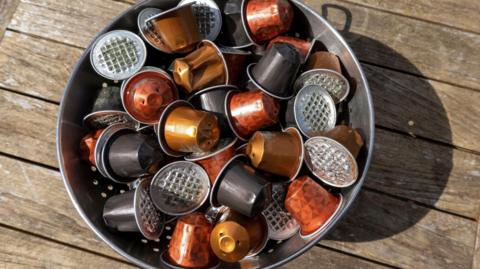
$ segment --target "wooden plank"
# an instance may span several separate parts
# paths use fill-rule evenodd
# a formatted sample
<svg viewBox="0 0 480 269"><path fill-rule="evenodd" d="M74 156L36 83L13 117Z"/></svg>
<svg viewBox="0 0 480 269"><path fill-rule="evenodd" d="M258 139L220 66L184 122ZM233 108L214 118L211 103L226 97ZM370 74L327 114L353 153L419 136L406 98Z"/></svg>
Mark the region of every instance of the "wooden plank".
<svg viewBox="0 0 480 269"><path fill-rule="evenodd" d="M395 134L377 129L376 136L376 143L374 151L374 158L365 185L371 188L419 202L447 211L473 218L478 218L480 213L480 156L451 148L430 143L417 139Z"/></svg>
<svg viewBox="0 0 480 269"><path fill-rule="evenodd" d="M464 0L460 1L452 0L437 0L433 2L429 0L418 0L414 1L404 0L397 1L383 0L346 0L345 2L355 3L374 8L403 15L417 18L442 24L475 32L480 32L480 25L478 21L477 15L480 10L480 2L476 0Z"/></svg>
<svg viewBox="0 0 480 269"><path fill-rule="evenodd" d="M52 101L59 102L68 77L72 70L74 65L81 54L82 50L39 38L31 37L23 34L7 31L3 40L0 44L0 87L6 88L36 96Z"/></svg>
<svg viewBox="0 0 480 269"><path fill-rule="evenodd" d="M473 260L473 264L472 268L475 269L480 269L480 222L477 229L476 243L475 247L475 251Z"/></svg>
<svg viewBox="0 0 480 269"><path fill-rule="evenodd" d="M2 40L5 31L8 24L9 24L10 20L18 5L19 1L20 0L0 0L0 40Z"/></svg>
<svg viewBox="0 0 480 269"><path fill-rule="evenodd" d="M125 263L100 256L46 240L16 231L0 227L0 268L74 268L78 267L87 268L96 268L100 267L105 268L136 268Z"/></svg>
<svg viewBox="0 0 480 269"><path fill-rule="evenodd" d="M336 5L348 10L352 17L350 31L342 33L360 60L424 76L430 78L476 89L480 89L480 55L477 50L480 45L480 35L466 32L440 25L401 16L335 0L325 1L304 1L320 13L324 4ZM345 24L345 12L332 8L328 8L328 20L338 29L343 29Z"/></svg>
<svg viewBox="0 0 480 269"><path fill-rule="evenodd" d="M320 243L347 252L403 268L471 268L475 241L475 234L477 227L477 223L471 220L466 219L421 207L414 204L373 192L364 190L360 194L354 206L349 211L338 226L328 235L328 239Z"/></svg>
<svg viewBox="0 0 480 269"><path fill-rule="evenodd" d="M0 176L2 180L2 190L0 194L1 205L0 210L0 223L37 234L109 256L120 258L117 254L93 234L75 210L67 194L59 172L54 171L5 157L0 156Z"/></svg>

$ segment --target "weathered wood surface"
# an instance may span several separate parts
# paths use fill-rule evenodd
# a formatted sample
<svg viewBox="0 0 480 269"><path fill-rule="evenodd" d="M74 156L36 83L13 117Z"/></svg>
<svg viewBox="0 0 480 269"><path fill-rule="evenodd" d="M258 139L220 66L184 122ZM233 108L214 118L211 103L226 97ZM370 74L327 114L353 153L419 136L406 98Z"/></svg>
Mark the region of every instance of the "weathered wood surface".
<svg viewBox="0 0 480 269"><path fill-rule="evenodd" d="M480 269L480 225L479 223L477 230L477 235L476 240L475 251L473 261L473 269Z"/></svg>
<svg viewBox="0 0 480 269"><path fill-rule="evenodd" d="M5 31L5 30L10 21L11 18L19 2L19 0L0 0L0 39L1 41Z"/></svg>
<svg viewBox="0 0 480 269"><path fill-rule="evenodd" d="M93 268L135 268L129 264L93 254L60 244L49 241L17 231L0 227L0 268Z"/></svg>
<svg viewBox="0 0 480 269"><path fill-rule="evenodd" d="M396 13L402 15L446 25L453 27L475 32L480 33L480 24L478 21L478 12L480 9L480 1L476 0L464 0L460 1L456 0L437 0L433 1L429 0L417 0L413 1L405 0L396 1L388 0L340 0L343 2L347 2L354 3L373 8Z"/></svg>

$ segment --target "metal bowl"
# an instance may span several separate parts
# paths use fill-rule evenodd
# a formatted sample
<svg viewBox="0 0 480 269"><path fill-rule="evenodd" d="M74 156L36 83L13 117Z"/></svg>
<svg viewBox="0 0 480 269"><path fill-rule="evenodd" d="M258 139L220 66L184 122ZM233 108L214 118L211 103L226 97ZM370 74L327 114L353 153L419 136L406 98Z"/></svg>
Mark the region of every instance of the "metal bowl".
<svg viewBox="0 0 480 269"><path fill-rule="evenodd" d="M127 186L99 179L89 166L80 160L78 150L79 141L87 131L82 125L83 117L88 114L95 97L95 91L103 83L116 84L96 74L89 62L90 45L78 62L65 89L58 120L57 133L57 153L61 171L67 190L74 205L89 227L105 242L124 257L139 266L147 268L162 267L160 256L167 246L173 227L166 224L165 231L159 241L148 241L139 234L121 234L108 230L102 219L103 206L107 198L114 194L127 190ZM338 55L342 62L353 89L348 101L349 121L353 128L358 128L365 140L366 147L358 157L359 179L354 186L341 190L345 201L339 212L316 236L306 239L297 235L280 244L270 243L264 251L257 256L246 259L237 264L222 264L222 268L275 268L296 258L320 241L348 210L362 186L371 160L374 140L374 113L371 97L366 78L356 57L338 32L318 14L299 1L292 0L296 14L296 22L302 24L299 28L304 36L317 37L329 51ZM155 7L166 10L178 4L179 0L148 0L137 3L117 18L99 34L99 36L111 30L122 29L137 32L137 16L141 10L147 7ZM154 49L149 48L148 55L156 55Z"/></svg>

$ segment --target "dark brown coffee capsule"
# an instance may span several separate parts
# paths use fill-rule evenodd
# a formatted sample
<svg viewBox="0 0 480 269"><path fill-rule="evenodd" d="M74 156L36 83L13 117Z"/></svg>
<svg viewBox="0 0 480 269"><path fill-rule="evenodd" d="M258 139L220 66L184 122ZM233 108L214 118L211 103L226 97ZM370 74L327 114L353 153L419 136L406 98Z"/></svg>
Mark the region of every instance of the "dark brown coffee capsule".
<svg viewBox="0 0 480 269"><path fill-rule="evenodd" d="M356 158L364 144L364 140L358 131L348 126L344 125L340 125L324 134L325 136L331 138L335 140L347 148L352 154Z"/></svg>
<svg viewBox="0 0 480 269"><path fill-rule="evenodd" d="M220 218L219 222L214 228L211 234L210 243L212 249L215 255L220 259L226 262L231 263L237 262L246 257L251 257L256 255L262 251L268 241L268 226L264 216L262 214L252 218L246 217L232 210L226 210Z"/></svg>
<svg viewBox="0 0 480 269"><path fill-rule="evenodd" d="M226 103L226 110L228 113L227 118L231 128L237 137L245 141L256 131L261 129L278 123L280 106L279 102L273 98L265 94L261 90L249 92L236 92L232 91L227 94Z"/></svg>
<svg viewBox="0 0 480 269"><path fill-rule="evenodd" d="M244 19L247 23L248 27L248 32L247 33L255 43L262 43L269 40L290 30L293 21L294 15L293 7L288 0L245 0L244 5Z"/></svg>
<svg viewBox="0 0 480 269"><path fill-rule="evenodd" d="M254 168L247 164L248 158L243 155L237 155L228 162L221 171L215 182L211 193L210 200L211 204L216 207L223 205L228 207L246 216L251 217L257 216L269 203L271 199L271 184L260 174L256 172Z"/></svg>
<svg viewBox="0 0 480 269"><path fill-rule="evenodd" d="M248 52L242 50L225 47L220 47L227 64L229 75L229 82L234 85L238 85L240 81L243 77L249 58L252 54Z"/></svg>
<svg viewBox="0 0 480 269"><path fill-rule="evenodd" d="M195 161L203 167L209 176L210 181L212 185L213 185L217 178L220 172L227 162L234 157L235 153L235 144L237 140L233 140L230 144L228 144L222 148L222 147L213 154Z"/></svg>
<svg viewBox="0 0 480 269"><path fill-rule="evenodd" d="M334 54L329 52L324 51L320 51L312 54L308 59L306 64L305 65L304 70L306 71L316 69L327 69L332 70L340 74L342 73L340 61L337 55Z"/></svg>
<svg viewBox="0 0 480 269"><path fill-rule="evenodd" d="M226 115L225 110L225 102L228 91L237 90L239 89L235 86L231 85L219 85L211 87L205 89L194 93L188 100L195 108L210 112L217 113L217 114Z"/></svg>
<svg viewBox="0 0 480 269"><path fill-rule="evenodd" d="M193 109L193 106L186 101L178 100L168 106L163 113L160 119L157 132L160 145L166 154L173 157L179 157L191 152L207 152L211 150L217 145L220 138L220 130L217 118L213 113L206 112Z"/></svg>
<svg viewBox="0 0 480 269"><path fill-rule="evenodd" d="M220 33L222 28L222 14L217 4L214 0L182 0L178 5L184 5L188 4L193 3L193 9L197 22L202 39L207 39L212 41L216 40Z"/></svg>
<svg viewBox="0 0 480 269"><path fill-rule="evenodd" d="M284 43L275 43L272 46L260 60L257 64L252 64L248 66L247 71L249 78L258 88L274 98L282 100L287 100L292 98L294 94L293 84L296 78L302 64L302 59L299 52L291 45Z"/></svg>
<svg viewBox="0 0 480 269"><path fill-rule="evenodd" d="M253 43L247 34L247 27L242 17L242 13L243 3L246 0L227 0L223 1L219 1L220 7L222 11L223 15L223 20L222 33L218 39L218 43L224 46L234 48L245 48L253 45Z"/></svg>
<svg viewBox="0 0 480 269"><path fill-rule="evenodd" d="M162 257L162 262L169 267L174 267L179 266L185 268L210 268L218 265L218 261L210 249L210 236L213 226L202 213L192 213L178 219L167 251Z"/></svg>
<svg viewBox="0 0 480 269"><path fill-rule="evenodd" d="M101 135L104 130L100 128L100 130L93 131L88 134L84 137L82 139L80 143L80 156L82 160L87 162L91 164L92 166L96 166L95 155L95 149L97 142L98 139Z"/></svg>
<svg viewBox="0 0 480 269"><path fill-rule="evenodd" d="M130 116L139 122L145 124L157 124L163 111L167 106L178 98L178 93L174 81L166 72L161 69L152 67L148 67L147 69L141 71L130 78L122 85L121 94L123 106Z"/></svg>
<svg viewBox="0 0 480 269"><path fill-rule="evenodd" d="M173 74L175 82L189 93L201 90L210 87L220 85L225 85L229 83L229 75L226 61L220 49L212 42L208 40L203 40L197 49L183 58L176 59L173 64Z"/></svg>
<svg viewBox="0 0 480 269"><path fill-rule="evenodd" d="M297 49L302 57L302 58L306 58L309 53L311 46L312 43L309 41L294 37L286 36L279 36L270 41L268 48L270 48L276 43L286 43L291 45Z"/></svg>
<svg viewBox="0 0 480 269"><path fill-rule="evenodd" d="M341 207L343 198L341 194L337 196L330 193L312 179L307 176L300 177L291 183L288 189L285 201L285 207L297 221L300 225L301 235L306 237L313 236L322 230L332 219L337 213Z"/></svg>
<svg viewBox="0 0 480 269"><path fill-rule="evenodd" d="M149 19L146 23L151 30L151 31L144 32L146 37L153 46L159 50L166 53L187 53L193 50L201 40L200 34L192 7L193 3L189 3L163 12Z"/></svg>
<svg viewBox="0 0 480 269"><path fill-rule="evenodd" d="M256 132L248 143L246 151L251 161L253 166L261 170L277 175L285 177L291 180L295 179L300 171L303 163L304 152L303 145L303 138L299 131L295 128L289 128L282 132Z"/></svg>

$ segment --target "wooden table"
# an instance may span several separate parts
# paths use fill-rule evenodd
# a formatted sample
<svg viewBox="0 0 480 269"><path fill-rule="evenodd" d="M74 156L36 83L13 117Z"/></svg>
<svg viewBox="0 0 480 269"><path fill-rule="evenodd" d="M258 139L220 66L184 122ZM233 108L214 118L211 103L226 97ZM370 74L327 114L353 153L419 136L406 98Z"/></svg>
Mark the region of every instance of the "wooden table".
<svg viewBox="0 0 480 269"><path fill-rule="evenodd" d="M362 268L385 267L430 268L480 268L478 221L480 210L480 3L476 0L396 0L336 0L324 1L311 0L306 2L325 15L332 24L342 32L360 60L369 80L375 104L377 125L375 155L365 186L347 217L319 245L284 268ZM71 1L65 0L0 0L0 237L0 268L38 267L53 268L62 267L103 268L132 266L100 241L86 226L72 206L61 180L55 155L55 128L59 102L67 79L76 61L97 32L118 14L129 7L134 1L94 0Z"/></svg>

